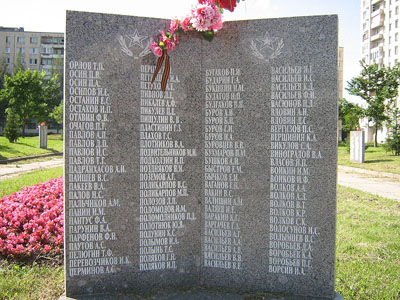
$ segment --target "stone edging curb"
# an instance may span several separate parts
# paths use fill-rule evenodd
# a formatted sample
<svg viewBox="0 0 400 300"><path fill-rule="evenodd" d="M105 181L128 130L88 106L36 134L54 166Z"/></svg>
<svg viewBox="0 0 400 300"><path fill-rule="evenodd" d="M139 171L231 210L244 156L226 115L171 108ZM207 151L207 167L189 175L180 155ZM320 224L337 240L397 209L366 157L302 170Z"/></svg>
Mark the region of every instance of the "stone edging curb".
<svg viewBox="0 0 400 300"><path fill-rule="evenodd" d="M381 176L391 178L395 178L400 179L400 175L398 174L383 172L374 171L365 169L357 168L346 166L338 165L338 170L344 172L353 172L361 174L366 174L370 175Z"/></svg>
<svg viewBox="0 0 400 300"><path fill-rule="evenodd" d="M0 160L0 164L5 164L13 162L15 162L23 160L39 158L55 156L62 156L63 154L63 152L54 152L56 153L51 153L38 155L21 157L14 158L8 159Z"/></svg>

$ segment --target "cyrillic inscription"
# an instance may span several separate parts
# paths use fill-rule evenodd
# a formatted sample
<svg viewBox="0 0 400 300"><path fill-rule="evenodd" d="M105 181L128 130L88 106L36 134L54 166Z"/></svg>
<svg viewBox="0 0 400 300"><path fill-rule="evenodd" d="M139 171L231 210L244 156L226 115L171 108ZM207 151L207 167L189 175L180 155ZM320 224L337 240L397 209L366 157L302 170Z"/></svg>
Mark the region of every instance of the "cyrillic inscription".
<svg viewBox="0 0 400 300"><path fill-rule="evenodd" d="M228 69L205 69L205 135L204 194L204 247L203 251L205 267L232 269L242 269L242 245L240 231L240 220L237 210L243 205L243 201L237 192L240 188L240 177L244 171L242 161L246 154L244 142L235 139L235 118L245 106L242 97L244 86L241 82L241 70L237 68Z"/></svg>
<svg viewBox="0 0 400 300"><path fill-rule="evenodd" d="M197 150L185 148L184 142L174 138L175 133L181 133L183 124L175 110L179 104L174 97L175 86L179 84L179 77L172 73L165 92L160 91L160 75L152 85L151 81L155 66L141 65L140 131L140 196L139 210L140 216L139 235L139 267L140 271L171 269L177 269L175 249L179 244L178 232L184 230L186 222L196 219L194 213L187 210L186 206L182 200L189 195L190 188L184 180L179 180L185 169L185 163L186 159L197 156Z"/></svg>
<svg viewBox="0 0 400 300"><path fill-rule="evenodd" d="M297 275L301 276L306 274L308 269L312 268L312 258L313 244L318 234L318 229L309 225L307 205L309 199L307 194L311 174L307 162L313 159L323 158L321 152L312 147L318 139L314 132L313 125L309 123L308 117L316 103L313 72L312 66L285 66L271 67L271 118L270 122L271 142L270 169L270 193L269 197L270 211L269 222L270 226L268 259L269 265L267 270L271 273Z"/></svg>
<svg viewBox="0 0 400 300"><path fill-rule="evenodd" d="M69 117L68 146L68 208L68 236L69 276L81 276L116 272L116 266L131 263L127 256L113 256L112 243L117 240L117 235L109 225L107 221L107 210L120 206L120 199L106 199L104 194L111 173L126 173L125 165L110 165L106 163L108 145L107 140L107 125L110 119L112 99L106 88L102 86L101 77L105 70L101 62L92 62L70 61L69 66L69 97L67 101Z"/></svg>

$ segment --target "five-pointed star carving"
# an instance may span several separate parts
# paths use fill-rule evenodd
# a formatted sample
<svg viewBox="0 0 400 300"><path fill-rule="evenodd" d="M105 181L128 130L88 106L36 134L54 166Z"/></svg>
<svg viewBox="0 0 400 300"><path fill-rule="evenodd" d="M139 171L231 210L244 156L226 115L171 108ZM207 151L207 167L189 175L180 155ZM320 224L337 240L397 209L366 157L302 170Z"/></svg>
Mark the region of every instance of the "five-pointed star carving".
<svg viewBox="0 0 400 300"><path fill-rule="evenodd" d="M258 41L262 44L261 48L269 47L270 48L272 47L273 39L272 40L268 32L266 32L264 37L260 39L257 39L257 41Z"/></svg>
<svg viewBox="0 0 400 300"><path fill-rule="evenodd" d="M135 46L136 45L141 47L142 49L143 47L143 40L147 39L145 38L147 37L141 36L139 35L137 30L136 28L134 32L132 35L126 36L129 38L130 42L129 47Z"/></svg>

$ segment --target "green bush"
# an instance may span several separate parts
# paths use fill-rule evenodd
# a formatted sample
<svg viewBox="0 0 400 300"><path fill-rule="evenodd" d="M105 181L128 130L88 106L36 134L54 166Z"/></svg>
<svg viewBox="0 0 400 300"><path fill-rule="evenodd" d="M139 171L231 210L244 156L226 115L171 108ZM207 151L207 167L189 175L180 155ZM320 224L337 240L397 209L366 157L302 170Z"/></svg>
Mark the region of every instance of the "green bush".
<svg viewBox="0 0 400 300"><path fill-rule="evenodd" d="M18 124L18 120L17 116L13 110L9 109L7 109L7 114L6 125L4 129L4 136L8 139L10 143L15 143L21 135L20 128Z"/></svg>
<svg viewBox="0 0 400 300"><path fill-rule="evenodd" d="M396 109L394 109L391 116L390 117L388 126L389 128L389 136L386 141L385 148L386 152L392 152L393 155L398 156L400 155L400 111L397 107Z"/></svg>
<svg viewBox="0 0 400 300"><path fill-rule="evenodd" d="M400 154L400 135L398 135L392 138L388 138L386 141L386 143L384 146L386 151L388 152L392 152L393 155L399 156Z"/></svg>

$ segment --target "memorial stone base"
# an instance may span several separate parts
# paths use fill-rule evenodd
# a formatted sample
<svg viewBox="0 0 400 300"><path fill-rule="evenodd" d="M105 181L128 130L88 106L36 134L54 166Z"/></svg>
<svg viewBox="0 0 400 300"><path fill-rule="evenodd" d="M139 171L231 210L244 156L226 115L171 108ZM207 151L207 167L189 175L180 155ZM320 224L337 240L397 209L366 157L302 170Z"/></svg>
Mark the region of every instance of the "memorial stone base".
<svg viewBox="0 0 400 300"><path fill-rule="evenodd" d="M339 293L335 292L334 298L307 297L295 296L285 296L273 295L262 293L248 293L250 294L242 293L232 293L224 291L212 291L199 288L195 288L190 290L170 293L164 291L156 294L140 295L116 295L86 296L70 298L72 297L61 296L59 300L142 300L146 299L159 300L241 300L248 299L259 300L309 300L345 300Z"/></svg>

